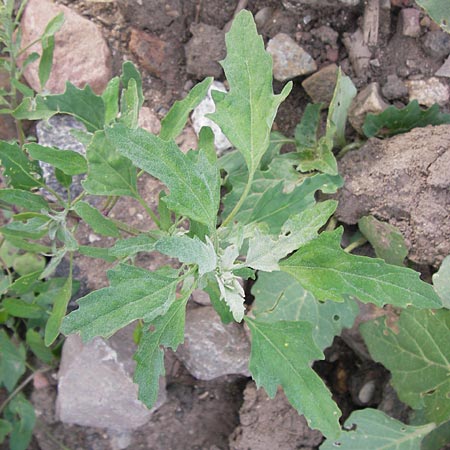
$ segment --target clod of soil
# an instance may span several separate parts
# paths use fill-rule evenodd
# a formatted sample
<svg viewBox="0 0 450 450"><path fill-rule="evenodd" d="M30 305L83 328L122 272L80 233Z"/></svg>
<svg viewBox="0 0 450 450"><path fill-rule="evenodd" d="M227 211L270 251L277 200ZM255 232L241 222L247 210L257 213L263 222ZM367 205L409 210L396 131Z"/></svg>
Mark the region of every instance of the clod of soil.
<svg viewBox="0 0 450 450"><path fill-rule="evenodd" d="M450 223L449 219L450 199L450 125L443 125L434 127L417 128L408 133L384 140L371 139L361 149L346 154L339 163L339 172L345 177L345 185L338 195L339 204L336 217L346 224L354 224L363 216L370 214L397 227L405 237L409 250L408 259L420 264L438 265L446 255L450 254Z"/></svg>

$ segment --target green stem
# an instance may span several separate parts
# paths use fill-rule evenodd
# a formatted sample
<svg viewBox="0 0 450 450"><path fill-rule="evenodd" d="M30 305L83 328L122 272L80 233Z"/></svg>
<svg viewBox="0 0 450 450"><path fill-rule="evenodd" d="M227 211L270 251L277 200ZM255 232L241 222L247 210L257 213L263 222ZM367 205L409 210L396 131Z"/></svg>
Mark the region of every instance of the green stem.
<svg viewBox="0 0 450 450"><path fill-rule="evenodd" d="M151 209L142 197L137 193L136 199L141 205L152 219L156 225L160 228L160 221L156 215Z"/></svg>
<svg viewBox="0 0 450 450"><path fill-rule="evenodd" d="M354 142L347 145L342 148L339 152L336 157L337 159L341 159L346 153L352 150L359 149L363 144L363 142L359 141L358 142Z"/></svg>
<svg viewBox="0 0 450 450"><path fill-rule="evenodd" d="M351 252L355 249L363 245L368 242L366 238L365 237L361 237L352 243L347 246L344 250L346 253L350 253Z"/></svg>
<svg viewBox="0 0 450 450"><path fill-rule="evenodd" d="M225 219L220 226L223 227L227 226L238 212L245 201L250 191L252 185L254 173L250 173L249 176L247 183L243 192L240 199L231 212Z"/></svg>
<svg viewBox="0 0 450 450"><path fill-rule="evenodd" d="M129 234L137 236L138 235L146 233L146 232L133 227L116 219L110 218L119 229Z"/></svg>
<svg viewBox="0 0 450 450"><path fill-rule="evenodd" d="M328 225L326 227L326 231L333 231L336 227L338 222L334 215L332 216L329 221Z"/></svg>

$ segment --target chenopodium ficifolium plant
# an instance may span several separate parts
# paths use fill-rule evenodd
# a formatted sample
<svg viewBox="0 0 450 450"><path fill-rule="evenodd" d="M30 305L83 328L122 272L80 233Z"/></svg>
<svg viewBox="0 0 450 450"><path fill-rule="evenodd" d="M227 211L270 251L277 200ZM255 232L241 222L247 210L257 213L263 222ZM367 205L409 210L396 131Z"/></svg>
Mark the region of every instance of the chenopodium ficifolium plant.
<svg viewBox="0 0 450 450"><path fill-rule="evenodd" d="M329 110L326 135L317 140L318 108L310 108L295 136L297 152L280 155L281 144L291 140L271 131L278 107L291 90L291 82L276 96L272 87L272 61L248 11L239 12L226 38L228 55L222 63L230 88L228 93L212 91L216 109L209 117L221 128L236 150L217 161L213 133L207 126L200 131L198 148L184 154L173 141L182 130L192 109L204 98L213 80L207 79L195 86L184 100L176 102L162 122L161 133L157 136L137 127L138 114L143 101L140 76L129 62L124 64L122 77L112 79L102 96L97 96L87 87L81 91L68 83L65 94L26 98L14 113L16 117L42 119L61 112L73 115L85 125L86 131L75 134L87 147L86 159L69 151L62 159L55 150L33 144L24 146L31 157L56 165L62 181L75 174L88 172L83 186L87 194L105 196L127 196L140 201L159 229L143 233L107 217L83 199L83 194L75 199L56 198L64 208L57 213L42 212L9 228L50 233L61 247L53 249L52 269L66 253L76 252L118 263L108 273L110 286L90 293L78 301L79 308L62 319L69 297L56 301L46 339L49 344L60 328L64 334L79 333L85 342L97 336L107 337L138 319L142 325L136 359L135 381L139 384L139 397L149 408L156 402L160 375L164 375L163 348L176 349L183 340L186 303L195 289L205 289L223 322L245 322L251 333L252 346L249 369L258 386L274 397L280 385L292 405L307 418L309 425L333 440L341 434L340 412L323 380L311 369L312 362L324 358L323 351L344 326L351 326L357 311L355 299L381 306L387 303L400 307L439 308L443 305L431 286L421 281L417 273L407 268L386 264L383 260L354 256L341 249L342 228L322 231L337 207L334 200L315 202L315 192L334 193L342 184L332 150L334 144L343 145L346 112L355 90L349 78L338 74L338 84ZM64 217L72 215L83 219L95 232L119 238L111 248L97 248L78 245ZM15 191L43 186L37 166L32 177L13 171L11 161L18 158L20 148L3 147L1 155ZM137 190L137 179L144 171L163 182L168 191L160 194L157 214L147 206ZM180 260L180 268L163 267L151 272L128 263L136 253L156 251ZM254 278L258 272L258 279L253 288L255 300L251 315L246 313L242 279ZM231 189L223 199L222 213L220 192L223 185ZM122 232L132 233L133 237L122 239ZM221 168L229 174L222 181ZM31 200L30 193L22 198Z"/></svg>

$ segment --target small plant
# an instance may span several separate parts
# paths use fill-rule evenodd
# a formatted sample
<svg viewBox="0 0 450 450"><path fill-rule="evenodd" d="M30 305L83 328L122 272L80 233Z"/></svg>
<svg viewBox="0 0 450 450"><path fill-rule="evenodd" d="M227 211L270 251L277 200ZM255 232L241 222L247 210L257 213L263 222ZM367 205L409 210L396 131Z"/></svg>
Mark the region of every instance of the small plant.
<svg viewBox="0 0 450 450"><path fill-rule="evenodd" d="M280 385L293 406L306 417L311 427L318 429L332 442L344 436L339 423L340 412L323 380L311 369L312 362L324 358L323 351L344 326L351 326L358 311L355 299L380 305L389 304L414 312L443 306L433 287L421 281L417 272L404 267L387 264L382 260L351 255L341 248L342 229L331 219L337 205L334 200L316 201L316 192L333 193L342 185L332 147L345 145L344 130L348 106L356 91L349 78L339 73L337 87L329 110L325 136L317 138L320 106L308 106L293 141L270 131L279 106L292 89L289 82L277 96L272 90L272 61L248 11L238 14L226 39L228 54L222 63L230 88L228 93L212 91L217 110L210 115L237 150L217 161L212 130L206 127L200 131L198 148L183 154L174 141L184 127L190 113L205 96L213 79L207 79L195 86L184 100L176 102L163 120L159 137L137 127L138 114L143 102L140 76L131 63L124 63L122 75L111 80L101 97L94 94L88 86L81 90L68 83L64 94L28 97L12 112L16 119L47 119L58 112L72 115L86 126L86 132L76 131L77 138L87 145L86 156L26 142L23 146L0 142L0 156L10 188L2 190L1 200L25 210L0 229L4 239L52 257L40 278L49 277L64 256L75 252L116 263L107 275L111 286L92 292L78 301L79 308L63 319L72 290L71 274L60 290L45 328L45 344L53 344L60 330L65 334L79 333L84 341L100 336L107 337L138 319L142 325L136 359L135 381L139 386L139 397L149 408L156 402L160 376L164 375L163 348L175 349L184 339L185 307L194 289L205 289L223 322L246 322L252 337L250 371L258 386L263 386L272 398ZM158 228L144 233L107 216L117 195L137 199ZM136 180L145 172L157 178L168 188L159 195L158 215L150 209L139 193ZM75 239L76 222L83 219L96 233L117 238L113 247L103 248L81 246ZM136 253L156 251L179 260L181 265L149 271L131 264ZM52 164L68 195L62 196L47 187L37 161ZM417 441L436 426L434 421L418 429L412 426L400 432L402 442ZM253 306L247 311L241 280L256 277ZM70 195L71 176L87 173L83 193L74 199ZM355 418L381 428L387 416L366 410ZM99 210L86 200L86 194L107 197L105 208ZM280 155L280 148L287 141L296 143L297 152ZM49 200L31 191L41 189L53 195ZM52 243L45 251L37 248L43 238ZM228 189L221 212L221 185ZM392 435L403 425L393 424Z"/></svg>

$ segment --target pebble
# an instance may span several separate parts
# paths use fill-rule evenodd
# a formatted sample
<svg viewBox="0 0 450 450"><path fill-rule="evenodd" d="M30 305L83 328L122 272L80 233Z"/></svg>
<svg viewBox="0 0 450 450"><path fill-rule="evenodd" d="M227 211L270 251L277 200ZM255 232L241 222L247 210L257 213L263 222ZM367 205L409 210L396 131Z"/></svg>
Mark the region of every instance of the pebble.
<svg viewBox="0 0 450 450"><path fill-rule="evenodd" d="M324 25L320 27L312 30L311 29L311 34L320 40L322 43L331 45L332 46L336 46L337 44L337 40L339 36L339 33L337 32L332 28Z"/></svg>
<svg viewBox="0 0 450 450"><path fill-rule="evenodd" d="M273 8L269 7L264 7L256 13L254 19L258 30L261 30L272 17L273 13Z"/></svg>
<svg viewBox="0 0 450 450"><path fill-rule="evenodd" d="M331 102L336 84L338 67L334 64L330 64L307 78L301 84L314 103L323 103L327 105Z"/></svg>
<svg viewBox="0 0 450 450"><path fill-rule="evenodd" d="M232 145L217 125L213 121L206 117L206 115L215 111L215 105L211 95L211 91L214 90L225 92L227 91L224 84L220 82L214 81L211 86L205 99L196 107L191 115L192 125L197 135L198 136L202 127L207 126L211 127L215 136L214 140L216 148L219 154L221 154L226 150L232 147Z"/></svg>
<svg viewBox="0 0 450 450"><path fill-rule="evenodd" d="M448 102L450 98L450 90L447 84L442 83L437 77L432 77L425 80L407 80L406 83L409 95L409 100L417 100L421 105L429 107L436 103L442 106Z"/></svg>
<svg viewBox="0 0 450 450"><path fill-rule="evenodd" d="M204 291L200 289L197 289L193 291L192 296L192 300L196 303L203 306L209 306L211 305L211 301L209 295Z"/></svg>
<svg viewBox="0 0 450 450"><path fill-rule="evenodd" d="M70 9L62 5L57 5L48 0L29 0L26 7L21 23L22 31L22 47L26 47L43 33L49 21L62 11L64 15L64 24L55 36L55 46L51 76L45 87L46 91L53 93L64 93L66 80L81 88L89 84L95 93L99 93L103 91L111 77L112 58L107 44L97 26ZM38 73L38 61L27 66L24 72L24 76L31 87L36 91L41 91ZM41 52L41 44L35 44L24 53L23 59L33 52Z"/></svg>
<svg viewBox="0 0 450 450"><path fill-rule="evenodd" d="M157 116L150 108L146 107L142 107L139 114L138 126L153 134L158 135L161 129L161 124Z"/></svg>
<svg viewBox="0 0 450 450"><path fill-rule="evenodd" d="M383 85L382 89L382 93L384 97L388 100L395 100L403 98L408 95L408 90L404 82L395 74L387 75L387 82Z"/></svg>
<svg viewBox="0 0 450 450"><path fill-rule="evenodd" d="M133 324L118 332L107 341L101 338L96 338L84 345L78 335L69 335L64 344L58 378L58 394L56 404L57 415L62 422L94 427L99 427L119 431L135 429L148 422L153 412L166 401L165 380L161 378L159 397L155 406L152 410L147 409L137 398L138 387L133 381L132 376L134 371L135 363L132 357L136 347L133 340L133 332Z"/></svg>
<svg viewBox="0 0 450 450"><path fill-rule="evenodd" d="M282 0L283 6L289 11L301 14L305 6L318 9L325 7L337 7L335 8L344 7L352 7L357 6L360 2L360 0Z"/></svg>
<svg viewBox="0 0 450 450"><path fill-rule="evenodd" d="M272 55L273 61L273 68L274 78L279 81L286 81L295 77L312 73L317 70L317 65L311 56L288 35L283 33L279 33L273 38L269 42L267 46L267 51Z"/></svg>
<svg viewBox="0 0 450 450"><path fill-rule="evenodd" d="M369 68L370 62L372 55L370 50L368 46L364 42L364 38L363 33L359 27L353 34L347 34L342 40L348 52L350 61L352 66L355 73L358 78L367 78L367 73Z"/></svg>
<svg viewBox="0 0 450 450"><path fill-rule="evenodd" d="M186 315L185 336L185 343L179 347L175 355L181 360L188 370L196 379L209 380L228 374L240 374L249 377L248 364L250 353L250 344L242 326L236 323L232 323L225 325L221 322L220 318L213 308L208 306L188 310Z"/></svg>
<svg viewBox="0 0 450 450"><path fill-rule="evenodd" d="M438 70L435 74L435 76L444 77L450 78L450 56L449 56L444 63Z"/></svg>
<svg viewBox="0 0 450 450"><path fill-rule="evenodd" d="M444 58L450 54L450 35L441 30L427 32L422 40L422 45L425 52L430 56L434 58L440 59Z"/></svg>
<svg viewBox="0 0 450 450"><path fill-rule="evenodd" d="M416 37L420 36L421 32L420 19L420 11L414 8L403 8L400 12L398 24L398 29L400 33L404 36L412 37Z"/></svg>
<svg viewBox="0 0 450 450"><path fill-rule="evenodd" d="M368 113L377 114L381 112L389 106L381 97L379 85L374 82L365 87L354 99L349 109L348 115L349 121L354 129L360 133L362 133L362 128L365 118Z"/></svg>

